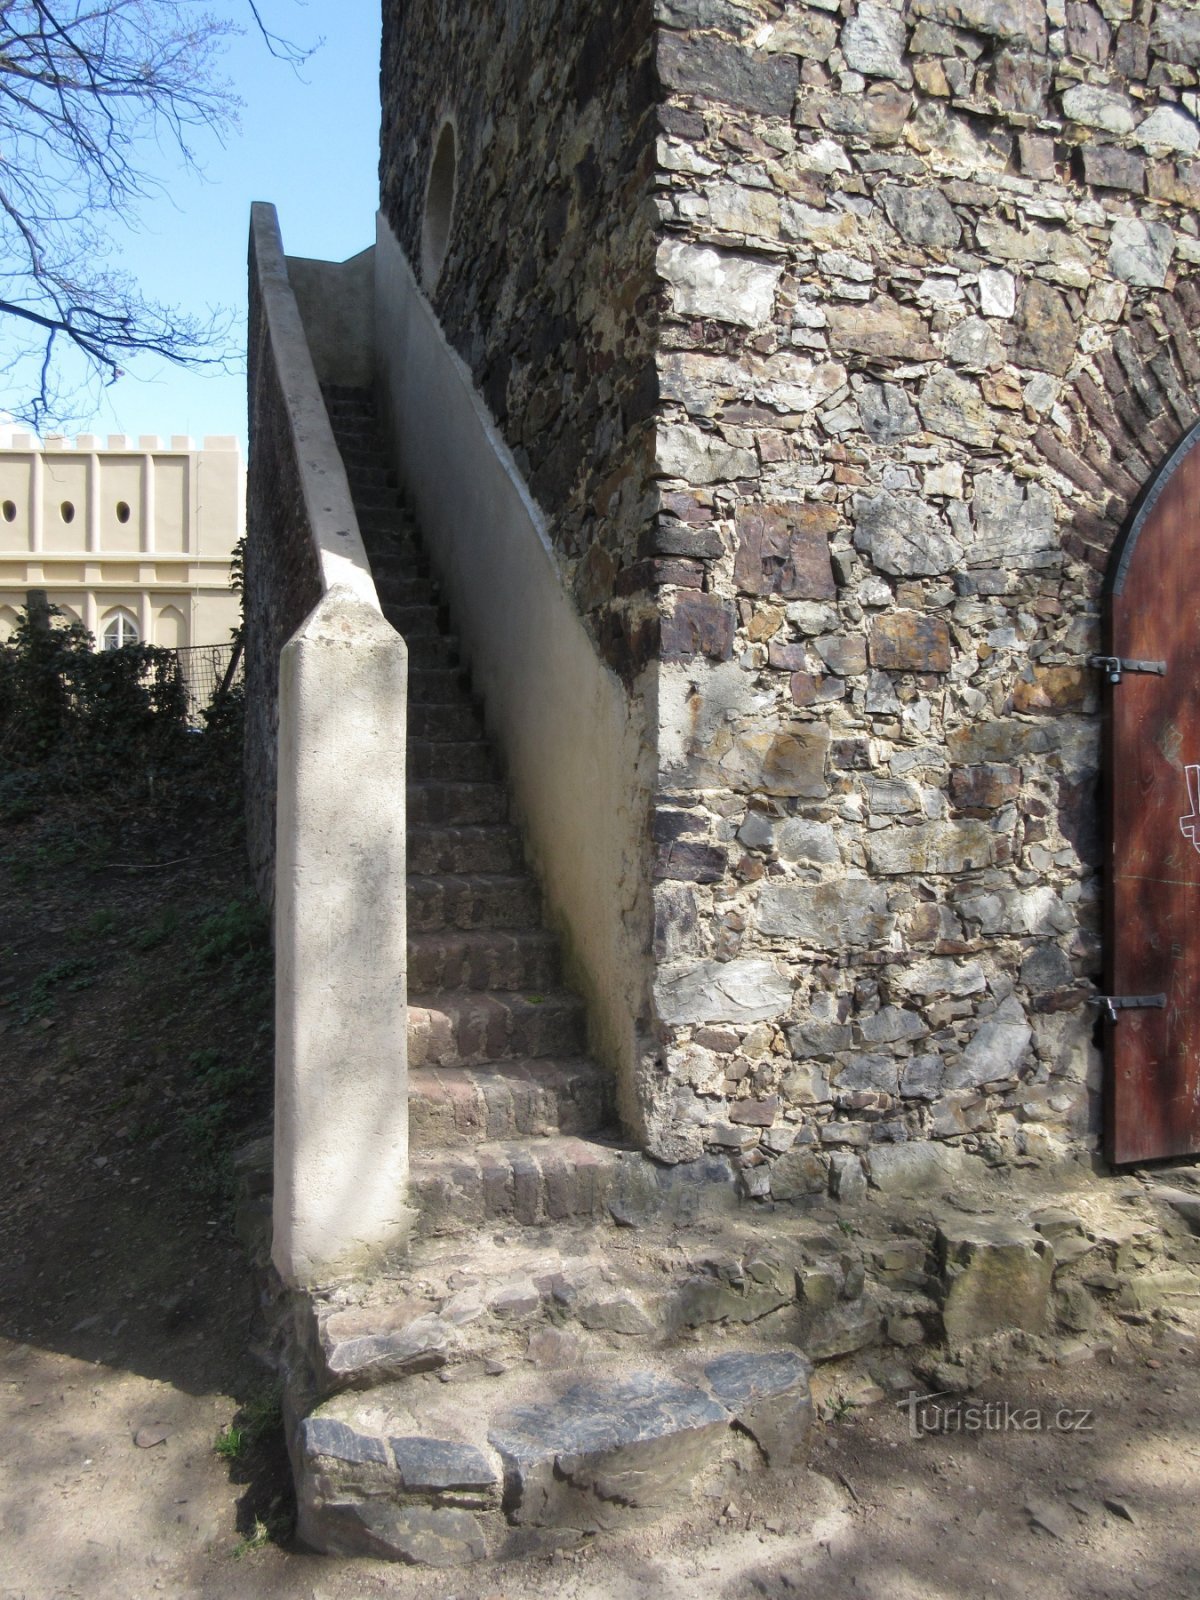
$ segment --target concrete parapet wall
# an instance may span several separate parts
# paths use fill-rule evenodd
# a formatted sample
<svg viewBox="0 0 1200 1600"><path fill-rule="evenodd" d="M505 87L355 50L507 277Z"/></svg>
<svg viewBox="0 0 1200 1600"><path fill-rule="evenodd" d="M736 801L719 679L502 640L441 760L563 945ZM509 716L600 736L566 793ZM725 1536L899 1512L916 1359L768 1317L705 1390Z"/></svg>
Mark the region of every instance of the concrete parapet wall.
<svg viewBox="0 0 1200 1600"><path fill-rule="evenodd" d="M341 263L297 257L287 257L287 272L305 330L314 367L321 383L352 387L370 387L374 370L374 277L373 250L368 249Z"/></svg>
<svg viewBox="0 0 1200 1600"><path fill-rule="evenodd" d="M617 1073L623 1116L633 1130L640 1120L634 1091L638 1022L645 1014L650 968L648 889L642 864L652 762L640 722L641 710L598 654L566 590L543 519L459 357L453 352L387 223L381 217L376 251L377 367L379 394L404 479L419 515L429 552L447 594L493 734L504 756L511 792L545 893L551 920L564 936L571 978L588 998L592 1048Z"/></svg>
<svg viewBox="0 0 1200 1600"><path fill-rule="evenodd" d="M246 762L251 860L261 890L276 900L276 988L275 1263L286 1283L311 1285L402 1239L407 1159L404 806L407 653L403 640L384 622L270 206L255 205L251 225L250 449L246 594L248 720Z"/></svg>
<svg viewBox="0 0 1200 1600"><path fill-rule="evenodd" d="M276 1056L274 1262L288 1283L314 1283L404 1237L408 1152L408 1090L406 1064L405 824L404 781L407 651L377 610L339 588L327 593L283 652L280 683L279 797L276 911Z"/></svg>

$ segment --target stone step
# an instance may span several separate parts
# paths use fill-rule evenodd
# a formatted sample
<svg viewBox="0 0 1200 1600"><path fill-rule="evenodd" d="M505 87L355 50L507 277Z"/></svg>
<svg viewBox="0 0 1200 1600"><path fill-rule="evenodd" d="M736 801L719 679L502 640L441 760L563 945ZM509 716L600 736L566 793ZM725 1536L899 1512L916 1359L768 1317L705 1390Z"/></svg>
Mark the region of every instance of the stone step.
<svg viewBox="0 0 1200 1600"><path fill-rule="evenodd" d="M792 1468L804 1460L812 1414L809 1364L798 1351L782 1347L679 1353L587 1375L525 1367L445 1385L430 1372L362 1394L343 1392L291 1426L298 1492L297 1534L305 1545L328 1553L440 1566L526 1555L603 1531L637 1527L684 1506L703 1471L746 1438L753 1441L740 1455L748 1467Z"/></svg>
<svg viewBox="0 0 1200 1600"><path fill-rule="evenodd" d="M355 487L353 491L355 509L361 525L392 527L400 525L412 527L412 516L401 500L398 491L385 486L368 483Z"/></svg>
<svg viewBox="0 0 1200 1600"><path fill-rule="evenodd" d="M389 613L394 609L400 609L412 605L436 604L437 585L428 573L407 571L403 576L382 576L373 562L372 574L385 616L391 621Z"/></svg>
<svg viewBox="0 0 1200 1600"><path fill-rule="evenodd" d="M486 1362L495 1370L524 1360L556 1365L565 1357L578 1369L611 1364L615 1352L647 1354L677 1348L682 1340L735 1328L760 1344L789 1339L814 1359L833 1360L876 1341L888 1311L915 1299L866 1280L861 1260L880 1256L876 1240L854 1252L834 1221L783 1211L772 1214L770 1231L728 1206L728 1183L695 1166L663 1184L652 1163L632 1152L619 1152L607 1171L597 1177L604 1196L594 1215L536 1219L536 1227L496 1227L514 1216L485 1216L478 1228L455 1230L443 1215L441 1231L414 1238L405 1257L331 1296L311 1299L294 1325L297 1364L313 1397L377 1385L433 1368L456 1380ZM466 1172L474 1155L512 1148L513 1140L481 1141L478 1128L484 1115L507 1116L492 1086L485 1105L478 1090L454 1088L457 1106L414 1101L414 1114L460 1119L457 1150L442 1149L439 1157ZM593 1114L602 1087L586 1062L549 1064L582 1080L583 1107L557 1096L560 1114ZM553 1167L553 1153L597 1141L550 1132L521 1141L537 1167ZM900 1247L884 1226L884 1257L913 1261L913 1239ZM555 1115L552 1096L520 1112ZM447 1073L421 1073L435 1092ZM936 1305L926 1297L919 1302L932 1322Z"/></svg>
<svg viewBox="0 0 1200 1600"><path fill-rule="evenodd" d="M348 399L332 399L326 398L326 407L334 433L341 445L343 438L347 441L369 441L377 449L377 419L370 403Z"/></svg>
<svg viewBox="0 0 1200 1600"><path fill-rule="evenodd" d="M463 874L508 874L521 871L524 866L523 848L518 831L509 824L451 826L415 825L410 815L407 838L409 873L418 875Z"/></svg>
<svg viewBox="0 0 1200 1600"><path fill-rule="evenodd" d="M466 740L425 740L414 738L410 729L407 745L407 773L411 780L434 779L459 782L480 782L495 778L495 765L490 745L482 735Z"/></svg>
<svg viewBox="0 0 1200 1600"><path fill-rule="evenodd" d="M459 662L459 648L457 636L448 634L420 635L406 640L410 669L430 667L453 667Z"/></svg>
<svg viewBox="0 0 1200 1600"><path fill-rule="evenodd" d="M417 1236L465 1234L484 1224L504 1219L526 1227L569 1220L608 1220L609 1197L619 1189L623 1175L623 1151L614 1145L582 1137L558 1136L531 1142L485 1142L466 1150L438 1150L413 1154L410 1169L409 1202L418 1210Z"/></svg>
<svg viewBox="0 0 1200 1600"><path fill-rule="evenodd" d="M345 399L332 400L326 399L326 407L334 433L339 443L358 444L378 450L378 422L371 404Z"/></svg>
<svg viewBox="0 0 1200 1600"><path fill-rule="evenodd" d="M418 780L407 784L407 816L409 825L457 826L505 822L507 810L507 796L503 785L497 782L451 782Z"/></svg>
<svg viewBox="0 0 1200 1600"><path fill-rule="evenodd" d="M373 436L358 429L343 427L340 422L335 428L335 434L344 452L344 458L348 473L353 477L372 482L389 489L394 494L401 493L398 476L392 462Z"/></svg>
<svg viewBox="0 0 1200 1600"><path fill-rule="evenodd" d="M336 443L347 467L371 466L390 471L391 466L386 453L379 445L375 426L360 415L338 410L330 419Z"/></svg>
<svg viewBox="0 0 1200 1600"><path fill-rule="evenodd" d="M543 990L553 988L561 979L556 939L546 929L528 928L519 931L499 930L450 930L410 933L407 943L408 981L411 988L425 994L460 989L475 991Z"/></svg>
<svg viewBox="0 0 1200 1600"><path fill-rule="evenodd" d="M388 505L366 502L361 503L355 495L355 512L365 541L379 545L391 541L395 542L406 541L414 548L420 548L416 522L410 510L399 503Z"/></svg>
<svg viewBox="0 0 1200 1600"><path fill-rule="evenodd" d="M408 1008L408 1053L410 1066L464 1066L524 1057L576 1055L585 1048L585 1013L579 997L568 991L552 990L543 994L514 991L451 991L436 994L410 993Z"/></svg>
<svg viewBox="0 0 1200 1600"><path fill-rule="evenodd" d="M353 493L389 494L394 500L401 495L395 471L388 465L382 452L373 452L367 456L343 449L343 461Z"/></svg>
<svg viewBox="0 0 1200 1600"><path fill-rule="evenodd" d="M535 927L540 923L540 894L528 873L511 873L452 875L428 875L410 872L407 882L408 929L410 933L443 929L515 929Z"/></svg>
<svg viewBox="0 0 1200 1600"><path fill-rule="evenodd" d="M587 1059L560 1060L541 1058L499 1063L489 1068L457 1068L415 1069L409 1079L410 1139L413 1150L431 1152L434 1147L447 1149L499 1140L592 1134L607 1126L611 1113L610 1084Z"/></svg>
<svg viewBox="0 0 1200 1600"><path fill-rule="evenodd" d="M482 721L475 707L464 694L460 694L457 703L445 705L433 705L410 702L408 709L408 739L413 740L446 741L452 742L463 741L485 736Z"/></svg>
<svg viewBox="0 0 1200 1600"><path fill-rule="evenodd" d="M429 565L423 547L411 530L379 529L360 523L358 529L363 535L363 545L371 563L371 575L381 583L397 578L424 578L429 583Z"/></svg>
<svg viewBox="0 0 1200 1600"><path fill-rule="evenodd" d="M406 603L392 602L387 605L387 619L405 639L421 636L439 635L443 629L444 614L441 607L429 599Z"/></svg>
<svg viewBox="0 0 1200 1600"><path fill-rule="evenodd" d="M410 660L408 687L410 703L429 705L453 705L474 704L461 666L414 666Z"/></svg>

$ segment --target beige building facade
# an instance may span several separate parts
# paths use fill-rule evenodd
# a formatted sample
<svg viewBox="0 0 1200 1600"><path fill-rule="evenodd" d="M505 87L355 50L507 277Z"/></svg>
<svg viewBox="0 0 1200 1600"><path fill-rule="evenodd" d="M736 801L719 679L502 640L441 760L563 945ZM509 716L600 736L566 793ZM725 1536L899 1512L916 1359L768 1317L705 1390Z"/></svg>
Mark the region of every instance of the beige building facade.
<svg viewBox="0 0 1200 1600"><path fill-rule="evenodd" d="M110 435L105 442L93 435L37 437L9 430L0 435L0 639L10 636L30 590L41 589L68 619L84 624L101 648L141 642L175 648L226 644L239 619L239 602L229 585L231 555L244 530L244 470L237 439L231 436L209 436L198 449L190 438Z"/></svg>

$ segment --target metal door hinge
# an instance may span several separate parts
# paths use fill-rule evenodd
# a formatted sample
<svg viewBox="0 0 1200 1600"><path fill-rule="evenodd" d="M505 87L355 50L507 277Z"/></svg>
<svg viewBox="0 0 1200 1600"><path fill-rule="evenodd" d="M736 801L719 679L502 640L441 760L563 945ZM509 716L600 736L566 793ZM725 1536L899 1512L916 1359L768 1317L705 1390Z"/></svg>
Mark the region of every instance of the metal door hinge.
<svg viewBox="0 0 1200 1600"><path fill-rule="evenodd" d="M1166 676L1167 662L1159 660L1142 660L1103 655L1094 655L1089 658L1089 665L1106 673L1110 683L1118 685L1124 673L1139 673Z"/></svg>
<svg viewBox="0 0 1200 1600"><path fill-rule="evenodd" d="M1131 1009L1164 1009L1168 1000L1165 994L1134 996L1094 996L1092 1003L1098 1004L1104 1011L1109 1021L1115 1023L1118 1019L1117 1014L1119 1010Z"/></svg>

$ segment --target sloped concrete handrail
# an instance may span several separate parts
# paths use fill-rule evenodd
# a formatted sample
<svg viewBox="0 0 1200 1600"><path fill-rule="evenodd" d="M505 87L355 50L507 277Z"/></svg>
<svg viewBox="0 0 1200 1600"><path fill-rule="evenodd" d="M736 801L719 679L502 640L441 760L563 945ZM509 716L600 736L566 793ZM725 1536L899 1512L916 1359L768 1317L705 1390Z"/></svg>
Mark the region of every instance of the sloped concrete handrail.
<svg viewBox="0 0 1200 1600"><path fill-rule="evenodd" d="M276 997L273 1259L286 1284L311 1287L404 1242L407 1233L408 1117L406 1022L405 813L406 645L382 616L347 483L290 283L273 206L255 204L251 224L251 519L246 585L277 590L247 605L247 628L257 612L262 634L286 639L278 653L278 725L274 845ZM277 542L269 557L254 554L255 538ZM299 603L309 613L295 626L291 614Z"/></svg>
<svg viewBox="0 0 1200 1600"><path fill-rule="evenodd" d="M259 201L251 209L251 257L267 325L269 344L286 404L308 524L319 565L324 592L342 586L378 612L380 608L342 460L335 441L298 306L290 283L275 206Z"/></svg>

